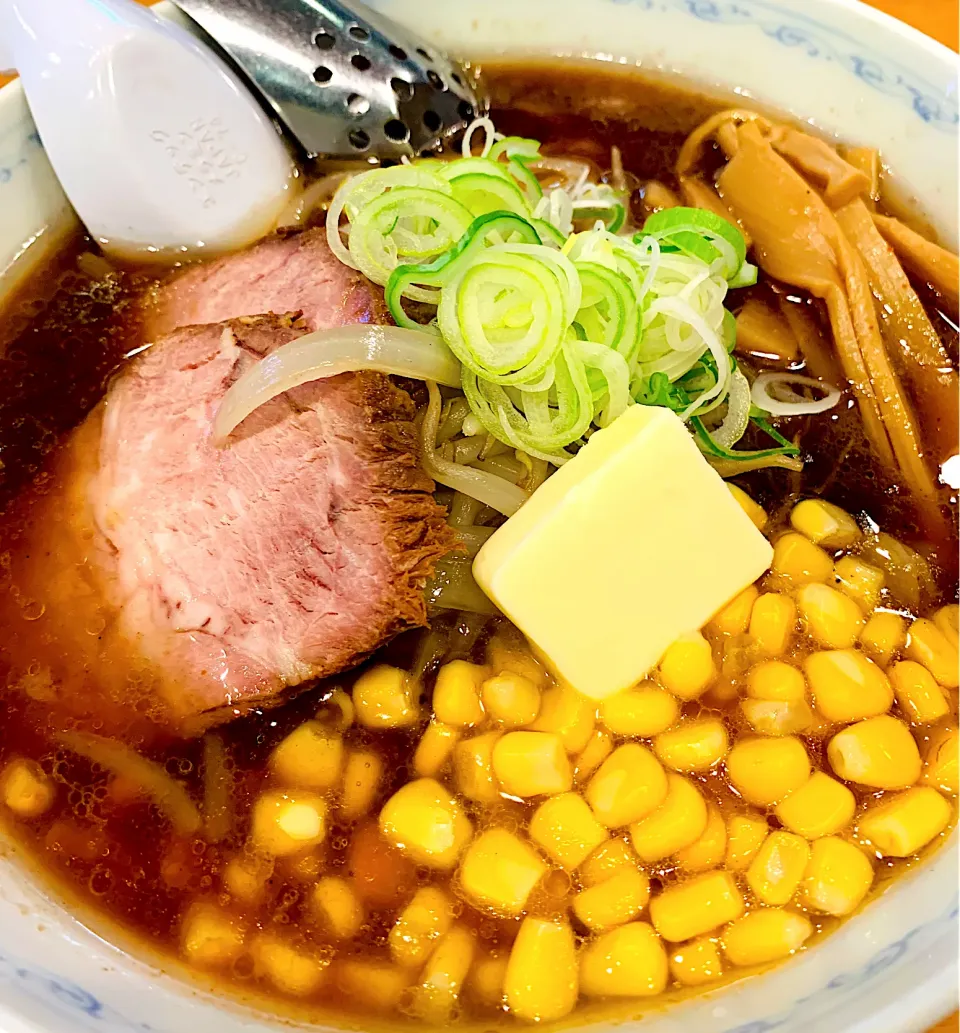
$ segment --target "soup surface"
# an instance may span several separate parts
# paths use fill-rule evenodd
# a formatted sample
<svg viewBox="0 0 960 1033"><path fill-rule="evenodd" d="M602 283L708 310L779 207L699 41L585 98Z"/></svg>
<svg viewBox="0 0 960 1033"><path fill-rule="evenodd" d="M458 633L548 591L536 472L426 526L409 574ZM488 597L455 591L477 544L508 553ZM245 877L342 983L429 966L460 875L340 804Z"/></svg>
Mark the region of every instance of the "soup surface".
<svg viewBox="0 0 960 1033"><path fill-rule="evenodd" d="M132 939L239 994L298 1015L438 1024L554 1019L613 1000L635 1013L640 999L715 985L808 947L944 838L954 823L957 786L957 641L956 498L945 489L922 505L880 462L851 401L827 413L779 420L776 428L804 452L803 470L773 467L741 475L733 491L775 548L772 569L694 634L677 642L646 682L597 706L554 680L513 626L496 613L436 609L428 629L403 634L356 671L321 682L279 707L257 710L194 739L175 739L152 726L142 687L131 682L118 710L93 721L65 700L50 662L82 633L86 646L73 657L73 691L97 690L106 628L79 597L70 619L61 604L81 557L56 552L73 471L94 439L64 439L100 401L110 377L141 344L143 297L157 282L150 269L114 270L79 240L5 314L0 433L0 560L5 628L0 646L0 817L13 838L95 926L129 944ZM543 141L543 154L590 162L606 179L624 177L637 226L677 188L676 163L684 140L724 103L680 88L577 65L485 66L497 130ZM733 291L725 304L736 314L749 304L794 306L823 336L830 334L826 311L803 291L761 275L758 286ZM746 369L810 369L799 356L743 330L737 352ZM958 347L948 302L920 280L913 284L955 367ZM939 415L928 407L920 413L925 432L937 433ZM63 569L64 578L38 581L35 570ZM712 143L703 162L719 166L723 155ZM496 515L474 513L476 526L497 524Z"/></svg>

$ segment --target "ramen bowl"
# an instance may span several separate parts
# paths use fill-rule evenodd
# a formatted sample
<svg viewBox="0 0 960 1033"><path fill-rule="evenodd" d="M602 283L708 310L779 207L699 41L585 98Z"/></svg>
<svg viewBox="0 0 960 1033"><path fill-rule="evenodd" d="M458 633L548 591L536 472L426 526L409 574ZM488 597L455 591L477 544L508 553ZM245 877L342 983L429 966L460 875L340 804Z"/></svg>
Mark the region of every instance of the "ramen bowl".
<svg viewBox="0 0 960 1033"><path fill-rule="evenodd" d="M585 58L683 78L696 86L730 92L807 122L824 134L880 149L904 201L915 199L948 245L956 247L958 110L955 57L926 37L851 0L533 0L379 0L377 6L446 49L469 57L491 55ZM883 890L837 931L784 965L697 997L665 1001L642 1011L620 1010L617 1019L655 1033L693 1029L707 1033L919 1033L955 1007L957 998L957 834L935 854ZM212 1033L261 1033L288 1028L284 1021L163 970L142 945L124 953L75 917L9 843L0 853L0 1029L5 1033L175 1033L202 1028ZM51 170L17 84L0 90L0 295L7 293L50 258L76 222ZM579 1029L609 1029L608 1019L586 1015Z"/></svg>

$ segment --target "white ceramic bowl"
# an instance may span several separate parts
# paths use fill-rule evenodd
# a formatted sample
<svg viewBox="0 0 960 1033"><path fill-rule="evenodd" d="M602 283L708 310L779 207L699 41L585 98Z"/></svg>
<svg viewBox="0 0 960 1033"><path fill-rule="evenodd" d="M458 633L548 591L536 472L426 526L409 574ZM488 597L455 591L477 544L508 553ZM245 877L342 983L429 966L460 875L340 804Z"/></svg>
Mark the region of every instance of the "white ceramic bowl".
<svg viewBox="0 0 960 1033"><path fill-rule="evenodd" d="M919 198L947 241L956 242L958 120L955 57L939 45L852 0L379 0L376 4L450 50L477 55L507 51L575 55L685 74L708 85L732 87L848 140L878 147L905 187ZM675 1007L651 1011L642 1019L645 1033L918 1033L953 1009L957 1002L957 835L929 863L896 883L826 941L770 972ZM18 866L12 848L0 855L0 1033L261 1033L290 1028L185 985L147 963L131 959L76 922ZM17 86L0 91L0 293L42 261L70 225L71 216L43 154Z"/></svg>

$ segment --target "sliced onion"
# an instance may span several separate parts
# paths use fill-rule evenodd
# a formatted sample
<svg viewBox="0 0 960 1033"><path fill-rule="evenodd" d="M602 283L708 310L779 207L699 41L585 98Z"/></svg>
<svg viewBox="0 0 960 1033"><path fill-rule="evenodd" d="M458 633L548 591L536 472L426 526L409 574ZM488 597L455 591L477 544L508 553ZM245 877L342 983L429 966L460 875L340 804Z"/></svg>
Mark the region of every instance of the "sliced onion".
<svg viewBox="0 0 960 1033"><path fill-rule="evenodd" d="M461 379L460 365L441 340L436 335L396 327L356 324L312 333L282 346L259 362L236 381L225 394L214 420L213 435L215 442L222 443L247 416L274 397L305 383L359 370L376 370L385 373L438 382L451 387L459 387Z"/></svg>
<svg viewBox="0 0 960 1033"><path fill-rule="evenodd" d="M816 414L826 411L837 405L841 398L841 391L832 385L805 375L774 372L766 372L757 377L753 385L751 393L753 404L775 416L794 416ZM825 393L822 399L812 400L792 390L792 385L811 387Z"/></svg>
<svg viewBox="0 0 960 1033"><path fill-rule="evenodd" d="M711 435L714 442L722 448L730 449L742 438L748 426L751 401L750 385L742 372L738 369L732 375L727 403L727 413L719 427Z"/></svg>

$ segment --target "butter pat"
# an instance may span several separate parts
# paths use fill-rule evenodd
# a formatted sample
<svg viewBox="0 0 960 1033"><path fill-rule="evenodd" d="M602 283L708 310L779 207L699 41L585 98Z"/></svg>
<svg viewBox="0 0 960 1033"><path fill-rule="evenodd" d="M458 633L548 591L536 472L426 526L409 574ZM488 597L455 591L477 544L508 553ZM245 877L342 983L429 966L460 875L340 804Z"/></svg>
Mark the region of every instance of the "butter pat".
<svg viewBox="0 0 960 1033"><path fill-rule="evenodd" d="M773 550L696 447L682 420L666 408L635 405L606 429L596 432L579 454L550 477L480 550L472 570L480 587L532 642L558 676L586 695L600 700L634 685L653 669L673 640L700 627L770 566Z"/></svg>

